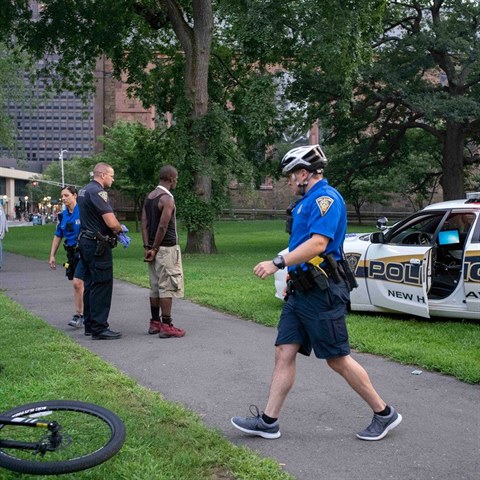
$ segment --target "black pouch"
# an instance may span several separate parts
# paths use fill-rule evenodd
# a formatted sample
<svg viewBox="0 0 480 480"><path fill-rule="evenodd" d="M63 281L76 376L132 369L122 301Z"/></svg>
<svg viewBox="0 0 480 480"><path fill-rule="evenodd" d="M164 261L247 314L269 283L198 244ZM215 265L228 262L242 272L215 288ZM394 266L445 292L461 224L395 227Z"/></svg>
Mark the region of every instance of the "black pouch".
<svg viewBox="0 0 480 480"><path fill-rule="evenodd" d="M286 222L285 228L285 232L289 234L290 235L292 231L293 219L293 211L297 203L302 199L298 199L290 203L286 210L287 217Z"/></svg>
<svg viewBox="0 0 480 480"><path fill-rule="evenodd" d="M316 283L314 278L310 270L305 271L300 267L296 267L295 269L289 272L290 279L293 284L294 289L302 292L306 292L312 289Z"/></svg>
<svg viewBox="0 0 480 480"><path fill-rule="evenodd" d="M328 279L322 271L315 269L310 270L315 282L319 287L323 292L329 288Z"/></svg>
<svg viewBox="0 0 480 480"><path fill-rule="evenodd" d="M354 274L350 268L348 261L342 259L342 260L339 261L339 266L342 276L344 276L345 281L350 292L351 291L359 286L357 282Z"/></svg>
<svg viewBox="0 0 480 480"><path fill-rule="evenodd" d="M107 237L108 239L108 243L111 249L115 248L117 245L117 237Z"/></svg>

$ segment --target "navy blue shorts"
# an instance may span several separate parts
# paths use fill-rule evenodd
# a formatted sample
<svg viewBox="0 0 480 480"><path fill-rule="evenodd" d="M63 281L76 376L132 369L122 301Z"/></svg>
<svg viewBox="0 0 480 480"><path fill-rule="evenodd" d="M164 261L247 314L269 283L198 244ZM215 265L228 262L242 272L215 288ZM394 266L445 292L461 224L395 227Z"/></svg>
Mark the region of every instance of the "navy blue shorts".
<svg viewBox="0 0 480 480"><path fill-rule="evenodd" d="M317 286L307 292L302 293L297 291L290 295L282 310L278 327L278 333L275 345L292 344L300 344L299 353L309 356L313 348L316 358L326 359L350 355L350 349L345 317L347 304L349 300L349 292L344 282L336 284L329 278L329 288L323 291Z"/></svg>
<svg viewBox="0 0 480 480"><path fill-rule="evenodd" d="M81 259L80 258L76 266L74 274L74 278L84 280L85 270L83 263Z"/></svg>

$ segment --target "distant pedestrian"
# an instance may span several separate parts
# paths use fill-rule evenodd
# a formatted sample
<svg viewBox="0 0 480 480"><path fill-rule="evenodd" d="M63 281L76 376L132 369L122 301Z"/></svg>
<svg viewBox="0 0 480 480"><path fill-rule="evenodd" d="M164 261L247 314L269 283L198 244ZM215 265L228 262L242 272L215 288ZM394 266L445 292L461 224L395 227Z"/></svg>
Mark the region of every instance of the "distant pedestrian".
<svg viewBox="0 0 480 480"><path fill-rule="evenodd" d="M4 208L2 204L0 204L0 270L3 266L3 240L5 236L5 235L8 231L8 227L6 214Z"/></svg>
<svg viewBox="0 0 480 480"><path fill-rule="evenodd" d="M251 406L252 417L233 417L230 422L241 431L269 439L280 438L279 415L287 396L294 384L296 372L296 358L298 353L309 356L313 350L317 358L325 359L330 368L342 376L350 386L373 409L373 420L367 428L356 434L361 440L380 440L402 421L402 416L384 402L374 388L365 369L351 357L345 317L350 289L356 286L355 281L344 258L343 247L347 224L347 219L345 203L339 192L329 185L323 174L327 159L318 144L293 149L284 156L281 163L282 172L288 176L289 185L293 193L302 196L293 208L291 222L288 223L290 236L288 253L284 256L278 255L272 260L261 262L254 267L254 274L263 279L286 267L290 278L287 291L288 296L279 320L275 354L275 363L268 400L262 415L256 406Z"/></svg>
<svg viewBox="0 0 480 480"><path fill-rule="evenodd" d="M67 257L67 261L65 264L67 278L73 281L73 290L75 313L67 325L80 329L83 325L83 302L84 284L83 279L84 271L80 256L78 245L78 238L80 231L80 211L77 202L77 189L73 186L68 186L61 190L62 202L66 207L61 216L61 220L58 224L55 231L50 253L49 264L51 269L56 269L56 261L55 256L62 239L64 239L64 247Z"/></svg>
<svg viewBox="0 0 480 480"><path fill-rule="evenodd" d="M79 238L79 247L84 270L84 318L85 336L91 336L95 340L113 340L121 338L122 334L111 330L108 322L113 290L113 272L112 249L116 246L118 235L127 230L118 221L109 202L108 194L104 189L112 186L114 179L114 169L107 163L98 163L94 168L92 181L79 191L78 198L81 226Z"/></svg>
<svg viewBox="0 0 480 480"><path fill-rule="evenodd" d="M178 172L173 166L167 165L160 169L160 178L158 186L149 194L145 200L142 212L142 234L144 245L144 261L148 262L150 286L150 304L151 314L149 334L158 334L160 338L183 337L186 331L173 325L171 315L173 298L184 297L184 286L182 262L176 223L176 210L174 198L171 192L176 186L178 178Z"/></svg>

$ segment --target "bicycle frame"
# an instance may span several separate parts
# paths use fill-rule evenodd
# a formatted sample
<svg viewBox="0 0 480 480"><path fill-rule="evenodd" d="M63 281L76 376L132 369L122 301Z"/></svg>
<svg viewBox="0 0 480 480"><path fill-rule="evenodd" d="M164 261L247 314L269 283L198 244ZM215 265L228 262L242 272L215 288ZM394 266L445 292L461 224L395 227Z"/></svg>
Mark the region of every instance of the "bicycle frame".
<svg viewBox="0 0 480 480"><path fill-rule="evenodd" d="M56 422L49 422L37 421L30 418L19 417L11 418L13 417L0 416L0 430L5 425L9 425L19 427L46 428L50 433L47 439L41 442L23 442L0 438L0 448L12 448L22 450L33 450L43 455L48 451L55 451L61 443L62 438L60 434L61 426Z"/></svg>
<svg viewBox="0 0 480 480"><path fill-rule="evenodd" d="M65 400L49 400L22 405L0 413L0 467L20 473L39 475L53 475L77 472L99 465L114 456L121 448L125 440L125 427L121 419L114 413L103 407L85 401ZM31 429L29 430L18 430L19 426ZM37 428L44 430L31 430Z"/></svg>

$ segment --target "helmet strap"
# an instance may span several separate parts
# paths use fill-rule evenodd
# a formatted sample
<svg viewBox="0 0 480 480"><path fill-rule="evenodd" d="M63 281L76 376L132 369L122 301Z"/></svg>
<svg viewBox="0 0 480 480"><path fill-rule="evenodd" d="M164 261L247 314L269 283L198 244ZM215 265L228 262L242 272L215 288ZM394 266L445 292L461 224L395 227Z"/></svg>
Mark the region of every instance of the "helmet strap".
<svg viewBox="0 0 480 480"><path fill-rule="evenodd" d="M296 183L300 195L303 196L306 194L306 189L307 185L314 174L313 172L309 172L308 176L307 177L303 183L297 182Z"/></svg>

